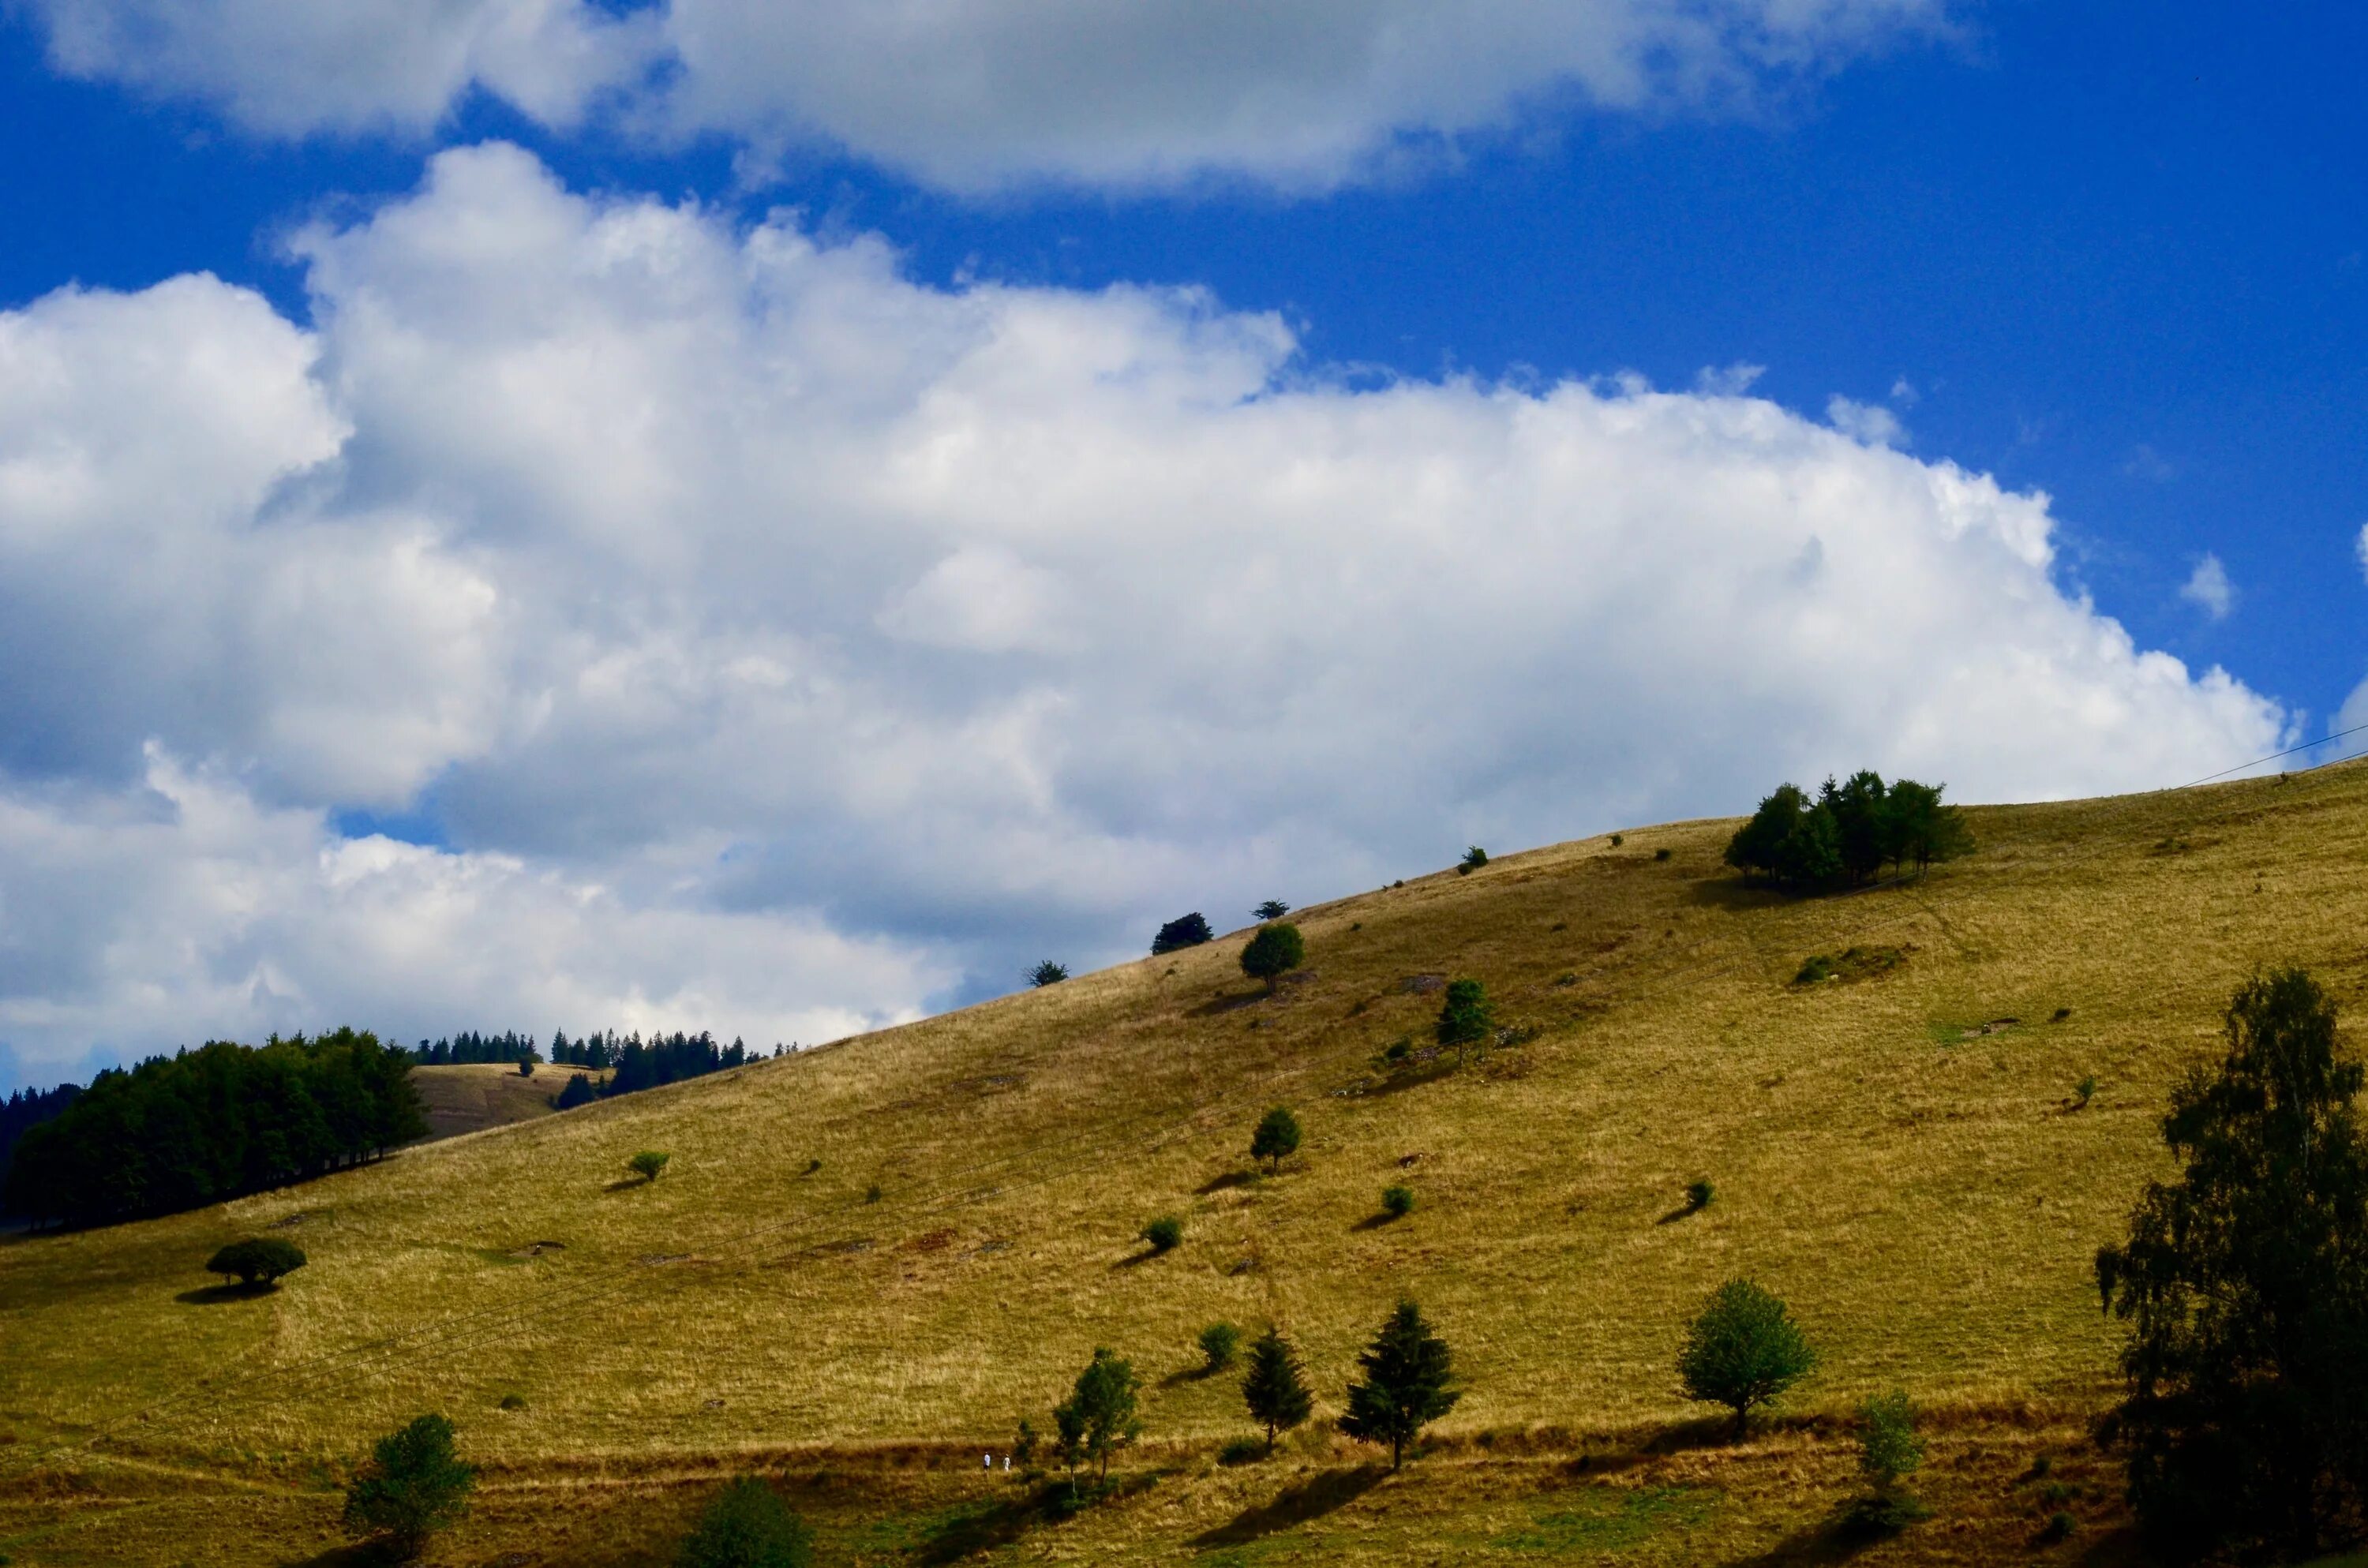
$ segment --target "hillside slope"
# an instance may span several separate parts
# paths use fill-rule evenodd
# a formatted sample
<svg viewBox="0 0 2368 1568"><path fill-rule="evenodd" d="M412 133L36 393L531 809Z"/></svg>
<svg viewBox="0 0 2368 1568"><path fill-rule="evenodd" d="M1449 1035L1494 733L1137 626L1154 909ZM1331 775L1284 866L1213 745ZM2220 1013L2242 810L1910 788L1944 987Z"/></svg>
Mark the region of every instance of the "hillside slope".
<svg viewBox="0 0 2368 1568"><path fill-rule="evenodd" d="M334 1483L371 1437L422 1409L447 1411L500 1483L477 1528L536 1561L660 1561L620 1522L544 1559L555 1515L735 1465L808 1467L840 1561L952 1561L945 1520L988 1506L974 1458L1055 1400L1097 1344L1133 1357L1147 1381L1144 1455L1174 1471L1146 1500L1010 1538L1029 1560L1394 1561L1418 1543L1444 1562L1557 1556L1554 1517L1581 1556L1610 1540L1638 1561L1747 1561L1792 1537L1846 1478L1847 1450L1814 1421L1752 1450L1763 1470L1723 1478L1684 1444L1611 1494L1572 1493L1571 1463L1702 1416L1678 1396L1671 1360L1686 1318L1720 1280L1748 1274L1786 1296L1826 1358L1790 1409L1834 1413L1894 1382L1979 1436L1935 1487L1981 1490L2018 1442L2055 1441L2107 1394L2112 1346L2088 1268L2162 1158L2154 1123L2174 1076L2215 1053L2220 1009L2254 965L2302 961L2349 1005L2368 983L2368 766L2181 792L1968 812L1981 852L1907 886L1800 902L1741 886L1718 863L1732 822L1679 824L1540 849L1299 912L1310 965L1269 998L1236 969L1243 934L836 1046L413 1151L380 1165L210 1211L0 1247L0 1546L22 1562L283 1562L335 1518ZM1416 1296L1452 1342L1469 1392L1443 1426L1449 1454L1379 1488L1338 1440L1310 1432L1275 1466L1212 1470L1214 1442L1247 1429L1232 1380L1189 1377L1201 1324L1286 1324L1333 1415L1360 1344L1401 1291ZM1427 1042L1436 977L1474 975L1534 1038L1459 1073L1383 1081L1374 1058L1394 1039ZM313 1264L271 1297L218 1301L198 1266L221 1241L266 1230L300 1239ZM1279 1179L1248 1179L1249 1128L1275 1102L1296 1107L1308 1141ZM1901 956L1857 979L1796 985L1804 959L1856 949ZM1985 1545L1936 1528L1868 1560L1980 1561ZM1132 1237L1160 1212L1186 1219L1181 1248L1153 1260ZM675 1158L655 1185L624 1180L627 1155L655 1147ZM1377 1195L1402 1179L1421 1206L1383 1224ZM1694 1177L1716 1184L1708 1210L1672 1217Z"/></svg>
<svg viewBox="0 0 2368 1568"><path fill-rule="evenodd" d="M464 1063L414 1068L411 1077L421 1096L431 1142L552 1115L552 1102L572 1077L585 1075L589 1070L563 1064L539 1064L532 1077L522 1076L514 1066L496 1063Z"/></svg>

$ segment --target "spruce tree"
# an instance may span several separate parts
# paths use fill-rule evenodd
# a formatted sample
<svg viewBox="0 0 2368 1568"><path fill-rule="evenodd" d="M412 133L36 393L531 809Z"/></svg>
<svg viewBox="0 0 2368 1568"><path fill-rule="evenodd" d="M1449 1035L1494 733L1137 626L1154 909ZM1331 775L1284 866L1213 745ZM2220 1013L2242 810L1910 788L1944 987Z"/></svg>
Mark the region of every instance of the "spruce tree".
<svg viewBox="0 0 2368 1568"><path fill-rule="evenodd" d="M1414 1301L1401 1300L1372 1345L1358 1359L1364 1379L1349 1386L1347 1412L1338 1422L1342 1432L1355 1439L1391 1446L1393 1470L1399 1468L1406 1446L1417 1440L1424 1426L1448 1413L1462 1396L1452 1381L1452 1353L1444 1341L1433 1334Z"/></svg>
<svg viewBox="0 0 2368 1568"><path fill-rule="evenodd" d="M453 1525L464 1512L476 1478L475 1469L456 1457L452 1424L440 1415L424 1415L375 1443L372 1460L348 1489L343 1519L349 1532L382 1534L398 1555L416 1555L431 1533Z"/></svg>
<svg viewBox="0 0 2368 1568"><path fill-rule="evenodd" d="M1462 1067L1470 1046L1486 1041L1493 1032L1493 1010L1480 981L1460 978L1449 983L1435 1027L1436 1038L1440 1045L1453 1047L1458 1052L1458 1067Z"/></svg>
<svg viewBox="0 0 2368 1568"><path fill-rule="evenodd" d="M1253 1158L1269 1161L1270 1174L1279 1174L1281 1161L1297 1151L1302 1142L1301 1128L1292 1112L1287 1107L1276 1106L1268 1111L1256 1128L1249 1152Z"/></svg>
<svg viewBox="0 0 2368 1568"><path fill-rule="evenodd" d="M1243 1394L1251 1417L1267 1430L1267 1451L1271 1454L1279 1432L1292 1429L1306 1420L1312 1409L1312 1395L1295 1350L1272 1324L1250 1347L1248 1365L1243 1383Z"/></svg>

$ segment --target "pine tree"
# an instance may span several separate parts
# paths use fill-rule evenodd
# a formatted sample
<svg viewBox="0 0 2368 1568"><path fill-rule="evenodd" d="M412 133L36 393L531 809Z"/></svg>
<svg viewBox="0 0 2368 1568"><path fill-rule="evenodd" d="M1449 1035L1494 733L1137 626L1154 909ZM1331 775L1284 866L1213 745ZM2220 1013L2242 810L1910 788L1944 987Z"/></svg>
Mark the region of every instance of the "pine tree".
<svg viewBox="0 0 2368 1568"><path fill-rule="evenodd" d="M1294 1348L1272 1325L1251 1346L1243 1387L1244 1399L1252 1418L1266 1428L1268 1453L1271 1454L1279 1432L1292 1429L1306 1420L1312 1409L1312 1394Z"/></svg>
<svg viewBox="0 0 2368 1568"><path fill-rule="evenodd" d="M1253 1158L1269 1161L1270 1174L1279 1174L1281 1161L1297 1151L1302 1142L1301 1129L1292 1112L1287 1107L1276 1106L1268 1111L1256 1128L1249 1152Z"/></svg>
<svg viewBox="0 0 2368 1568"><path fill-rule="evenodd" d="M454 1524L464 1511L475 1481L476 1470L456 1457L452 1424L440 1415L426 1415L376 1442L372 1460L348 1490L344 1517L349 1532L384 1534L398 1552L415 1555L430 1533Z"/></svg>
<svg viewBox="0 0 2368 1568"><path fill-rule="evenodd" d="M1433 1334L1413 1301L1401 1300L1372 1345L1358 1359L1364 1377L1348 1387L1348 1412L1340 1418L1340 1430L1354 1439L1391 1446L1393 1471L1400 1466L1406 1447L1418 1439L1423 1426L1447 1414L1462 1396L1452 1381L1452 1353L1444 1341Z"/></svg>

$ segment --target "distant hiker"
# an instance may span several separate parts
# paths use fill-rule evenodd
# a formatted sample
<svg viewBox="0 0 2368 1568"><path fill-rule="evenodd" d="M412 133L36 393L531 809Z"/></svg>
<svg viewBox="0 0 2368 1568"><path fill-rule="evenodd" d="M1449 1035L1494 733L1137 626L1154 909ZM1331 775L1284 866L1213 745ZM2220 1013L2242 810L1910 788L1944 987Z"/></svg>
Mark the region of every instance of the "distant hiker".
<svg viewBox="0 0 2368 1568"><path fill-rule="evenodd" d="M994 1469L994 1456L990 1452L983 1455L983 1468L990 1471Z"/></svg>

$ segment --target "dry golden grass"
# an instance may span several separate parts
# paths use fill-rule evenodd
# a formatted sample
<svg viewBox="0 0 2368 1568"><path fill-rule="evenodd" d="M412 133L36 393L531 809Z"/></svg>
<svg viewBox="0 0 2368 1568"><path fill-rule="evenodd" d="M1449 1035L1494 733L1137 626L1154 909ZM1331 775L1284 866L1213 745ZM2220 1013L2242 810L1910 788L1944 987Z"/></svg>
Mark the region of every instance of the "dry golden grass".
<svg viewBox="0 0 2368 1568"><path fill-rule="evenodd" d="M553 1113L551 1102L572 1077L586 1075L585 1068L541 1063L532 1077L522 1076L514 1066L489 1062L415 1068L412 1077L424 1104L431 1141L538 1119Z"/></svg>
<svg viewBox="0 0 2368 1568"><path fill-rule="evenodd" d="M1537 850L1300 912L1311 969L1270 999L1237 973L1241 935L837 1046L553 1118L416 1148L381 1165L195 1215L0 1248L0 1547L22 1562L279 1562L324 1549L338 1479L372 1437L422 1409L447 1412L495 1484L450 1561L653 1562L705 1481L737 1466L791 1476L839 1561L914 1562L1009 1526L1024 1560L1747 1562L1806 1540L1849 1479L1834 1418L1871 1390L1904 1383L1947 1427L1929 1490L1942 1517L1865 1561L1969 1562L2026 1542L2032 1510L2000 1469L2043 1439L2072 1453L2078 1420L2108 1392L2112 1345L2088 1269L2163 1157L2154 1124L2173 1077L2215 1052L2220 1008L2252 966L2299 960L2349 1002L2363 986L2368 767L2207 790L1970 812L1983 852L1916 885L1803 902L1741 888L1717 863L1730 823L1679 824ZM1311 1435L1277 1465L1212 1469L1215 1442L1247 1429L1231 1381L1186 1377L1203 1323L1285 1324L1334 1414L1356 1350L1399 1292L1414 1294L1453 1343L1469 1393L1442 1428L1445 1452L1372 1487L1338 1440ZM1606 1480L1574 1464L1691 1422L1671 1367L1682 1324L1713 1286L1743 1274L1785 1295L1826 1357L1788 1408L1804 1421L1743 1450L1651 1450ZM974 1458L1054 1400L1098 1343L1132 1357L1146 1379L1145 1493L1056 1528L1002 1523ZM1372 1058L1400 1035L1423 1044L1439 1000L1409 980L1472 975L1538 1037L1462 1073L1388 1089ZM215 1244L279 1224L313 1260L273 1296L190 1301ZM1297 1108L1308 1142L1276 1180L1246 1180L1248 1130L1272 1102ZM1896 948L1907 961L1851 982L1793 985L1804 958ZM1184 1244L1153 1260L1133 1236L1157 1213L1185 1216ZM1403 1179L1419 1194L1414 1215L1377 1223L1381 1187ZM659 1182L629 1180L622 1161L645 1147L675 1155ZM1717 1187L1707 1211L1669 1220L1696 1176ZM2099 1470L2078 1507L2109 1516Z"/></svg>

